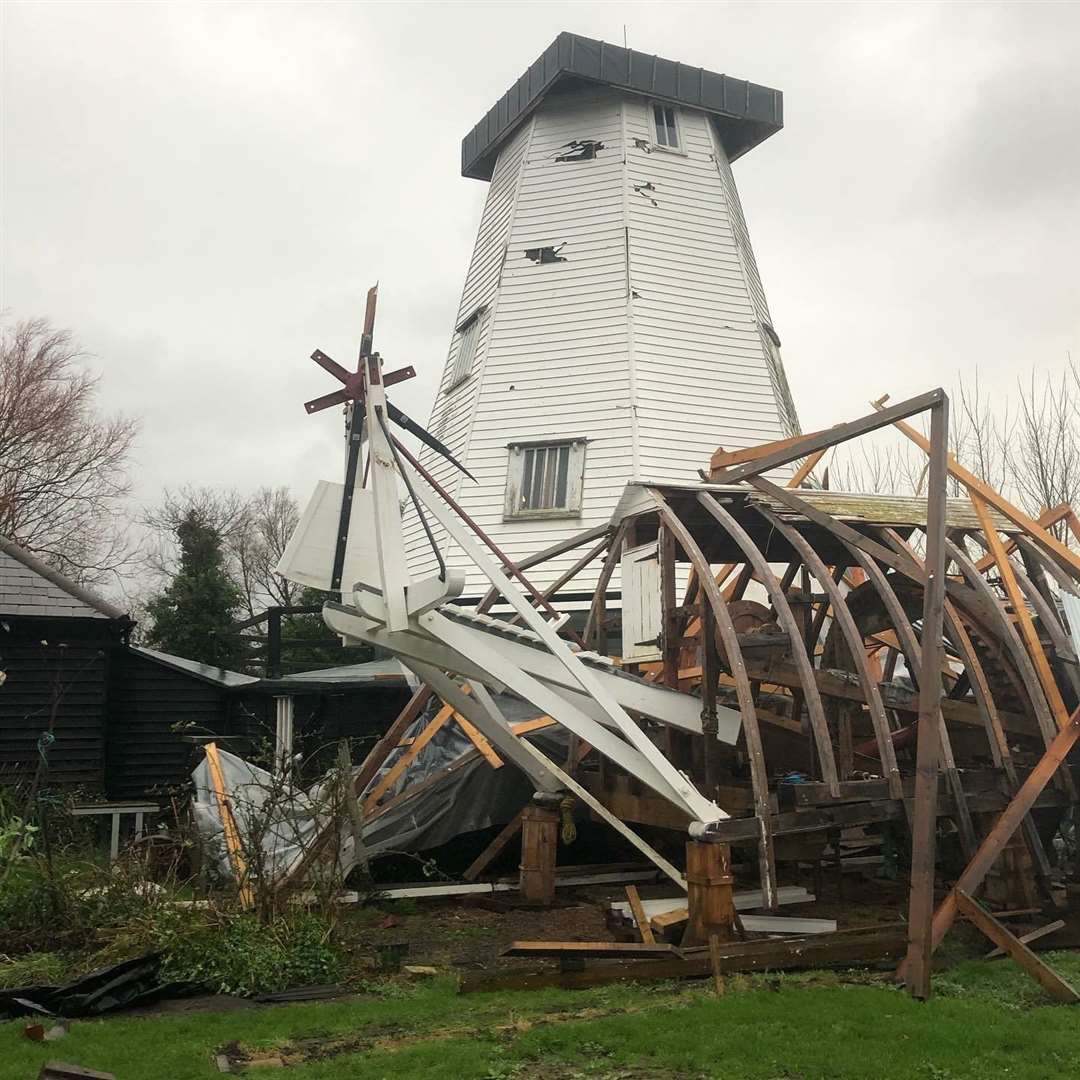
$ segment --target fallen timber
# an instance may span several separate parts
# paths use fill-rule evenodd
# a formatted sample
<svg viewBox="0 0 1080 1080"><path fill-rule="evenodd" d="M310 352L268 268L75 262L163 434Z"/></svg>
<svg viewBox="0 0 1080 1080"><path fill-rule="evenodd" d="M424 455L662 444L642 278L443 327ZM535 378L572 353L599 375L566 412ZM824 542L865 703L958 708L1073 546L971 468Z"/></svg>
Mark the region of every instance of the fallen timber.
<svg viewBox="0 0 1080 1080"><path fill-rule="evenodd" d="M907 930L901 923L875 927L844 930L814 936L721 943L719 957L724 973L788 970L874 964L896 959L904 952ZM629 963L601 963L576 971L541 971L494 974L486 972L467 972L459 980L459 990L463 993L556 987L568 989L603 985L616 982L703 978L713 975L713 962L707 949L703 954L688 953L683 959L640 960Z"/></svg>
<svg viewBox="0 0 1080 1080"><path fill-rule="evenodd" d="M995 865L1019 828L1045 901L1052 906L1050 870L1041 830L1077 799L1071 766L1080 625L1069 626L1047 589L1050 581L1070 597L1080 561L1040 525L962 469L948 454L948 399L940 389L822 431L718 456L705 483L630 482L605 529L588 529L548 552L587 550L540 591L460 506L443 483L390 434L382 369L375 354L365 357L347 396L370 442L363 486L340 496L369 546L349 563L353 585L323 609L325 621L345 640L379 646L409 667L444 704L406 749L400 743L420 712L423 690L361 767L363 805L373 818L439 781L428 775L411 792L407 768L442 724L456 718L474 745L469 762L525 775L535 795L496 839L496 852L521 832L520 892L533 903L551 902L560 806L576 800L635 847L687 894L687 945L709 945L710 957L639 961L635 974L700 963L703 972L865 961L906 952L902 972L914 996L928 996L931 953L960 908L1023 964L1027 953L1002 934L972 894L991 873L1025 875L1019 855L1007 871ZM835 847L844 830L864 828L869 843L884 824L905 828L912 839L908 925L898 947L896 929L819 935L812 941L738 942L730 844L749 844L765 910L779 904L778 864L828 837ZM814 492L803 487L826 450L893 423L928 452L927 495L907 497ZM403 478L418 516L435 524L489 584L473 612L462 604L463 579L450 572L431 529L426 532L441 572L416 581L404 557L398 481ZM570 750L564 763L553 761L502 715L499 693L523 699L568 733ZM953 824L970 869L936 914L937 838L943 818ZM309 584L312 536L333 537L342 564L340 520L321 519L309 508L281 571ZM583 629L559 611L560 594L581 570L603 561ZM685 872L670 859L671 848L630 828L628 822L685 835ZM615 645L607 593L619 568L623 643ZM576 952L648 954L654 942L629 949L585 945ZM589 971L559 973L560 985L588 985ZM928 413L930 437L919 437L905 421ZM994 559L976 565L967 547L972 536ZM970 498L946 499L946 476L960 482ZM532 950L575 953L568 943L534 943ZM784 489L768 478L800 464ZM497 601L510 621L483 615ZM777 848L778 837L807 840Z"/></svg>

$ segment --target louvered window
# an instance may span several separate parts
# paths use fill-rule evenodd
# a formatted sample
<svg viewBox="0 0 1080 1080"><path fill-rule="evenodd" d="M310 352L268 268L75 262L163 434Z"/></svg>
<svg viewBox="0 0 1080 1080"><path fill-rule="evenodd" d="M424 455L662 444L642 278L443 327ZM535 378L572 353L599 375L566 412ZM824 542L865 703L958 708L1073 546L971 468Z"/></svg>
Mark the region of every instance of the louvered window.
<svg viewBox="0 0 1080 1080"><path fill-rule="evenodd" d="M680 149L679 133L675 108L669 105L653 104L652 108L656 145L671 149Z"/></svg>
<svg viewBox="0 0 1080 1080"><path fill-rule="evenodd" d="M448 389L452 389L470 376L477 347L484 308L480 308L476 311L457 328L458 336L457 349Z"/></svg>
<svg viewBox="0 0 1080 1080"><path fill-rule="evenodd" d="M585 439L550 443L523 443L510 445L505 514L508 518L576 516L580 513L584 462Z"/></svg>

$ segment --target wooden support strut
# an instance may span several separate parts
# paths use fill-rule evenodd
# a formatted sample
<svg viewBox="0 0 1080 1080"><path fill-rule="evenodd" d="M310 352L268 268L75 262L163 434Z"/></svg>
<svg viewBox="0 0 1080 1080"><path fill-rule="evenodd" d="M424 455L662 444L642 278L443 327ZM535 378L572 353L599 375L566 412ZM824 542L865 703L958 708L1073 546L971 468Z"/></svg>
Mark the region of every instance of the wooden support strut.
<svg viewBox="0 0 1080 1080"><path fill-rule="evenodd" d="M1027 532L1035 543L1058 561L1076 581L1080 582L1080 557L1055 538L1035 520L1031 518L961 465L951 456L947 456L948 474L958 481L1018 527ZM899 417L890 421L909 439L928 453L930 445L926 438ZM889 410L883 408L883 400L872 404L879 411L879 416L884 417Z"/></svg>
<svg viewBox="0 0 1080 1080"><path fill-rule="evenodd" d="M254 906L254 898L252 890L247 880L247 866L232 805L224 780L217 746L215 742L206 743L205 751L213 789L221 820L228 858L239 890L239 897L242 908L248 910Z"/></svg>
<svg viewBox="0 0 1080 1080"><path fill-rule="evenodd" d="M1013 613L1023 640L1036 671L1042 689L1059 730L1068 722L1068 712L1040 642L1011 562L989 515L987 502L972 490L970 497L1005 589L1013 608Z"/></svg>
<svg viewBox="0 0 1080 1080"><path fill-rule="evenodd" d="M932 943L931 922L933 914L938 776L941 725L936 722L942 696L940 679L929 675L940 670L943 653L942 629L945 592L945 507L948 425L948 399L943 395L931 413L930 463L928 479L925 574L921 651L921 669L925 674L920 684L915 799L912 826L912 858L906 983L912 996L925 999L930 993Z"/></svg>
<svg viewBox="0 0 1080 1080"><path fill-rule="evenodd" d="M954 887L933 915L931 949L936 949L956 918L958 907L956 892L960 890L973 896L1025 816L1029 813L1050 780L1064 762L1080 735L1080 707L1072 713L1068 724L1058 735L998 819L958 878ZM899 975L904 978L905 961L900 970Z"/></svg>
<svg viewBox="0 0 1080 1080"><path fill-rule="evenodd" d="M1001 603L965 553L951 541L947 541L947 549L949 556L975 588L983 592L993 606L996 627L1004 644L1015 664L1020 678L1020 689L1028 698L1046 747L1051 746L1059 729L1052 716L1045 697L1039 690L1039 679L1033 662L1019 635L1014 623L1008 617ZM1060 785L1072 798L1076 799L1076 788L1070 773L1065 773L1056 779Z"/></svg>
<svg viewBox="0 0 1080 1080"><path fill-rule="evenodd" d="M733 899L730 849L729 845L690 840L686 844L687 862L686 877L689 919L681 942L682 947L707 943L711 935L716 935L723 941L730 941L738 936L738 922Z"/></svg>
<svg viewBox="0 0 1080 1080"><path fill-rule="evenodd" d="M701 586L705 589L734 679L750 764L756 816L760 830L759 863L762 889L767 909L774 910L777 904L775 865L772 840L768 824L771 813L768 784L768 777L752 691L733 622L725 601L711 573L707 561L690 532L677 516L658 490L649 489L664 524L670 529L694 567ZM838 784L833 765L831 779L833 787Z"/></svg>
<svg viewBox="0 0 1080 1080"><path fill-rule="evenodd" d="M1074 988L1045 963L1021 940L1014 935L964 890L958 888L955 892L958 909L963 914L992 941L1015 960L1021 968L1043 987L1054 1000L1066 1004L1073 1004L1080 1001L1080 996Z"/></svg>
<svg viewBox="0 0 1080 1080"><path fill-rule="evenodd" d="M524 808L521 819L522 833L522 846L519 881L519 891L523 900L531 904L550 905L554 899L559 814L556 808L531 804Z"/></svg>

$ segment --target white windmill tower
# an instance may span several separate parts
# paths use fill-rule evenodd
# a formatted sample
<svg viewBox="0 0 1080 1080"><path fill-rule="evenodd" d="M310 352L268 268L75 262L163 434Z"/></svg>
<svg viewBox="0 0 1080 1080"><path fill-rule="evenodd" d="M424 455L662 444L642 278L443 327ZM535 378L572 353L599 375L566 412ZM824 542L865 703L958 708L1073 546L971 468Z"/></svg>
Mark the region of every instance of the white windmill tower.
<svg viewBox="0 0 1080 1080"><path fill-rule="evenodd" d="M462 141L462 174L490 183L446 364L428 427L477 477L474 484L432 450L421 461L511 558L521 558L608 520L628 480L695 481L717 446L733 449L796 434L800 429L729 164L783 126L780 91L563 32ZM431 549L415 517L406 526L406 551L415 570L426 568ZM487 587L451 555L451 568L467 575L466 596ZM555 558L533 579L542 586L565 568Z"/></svg>

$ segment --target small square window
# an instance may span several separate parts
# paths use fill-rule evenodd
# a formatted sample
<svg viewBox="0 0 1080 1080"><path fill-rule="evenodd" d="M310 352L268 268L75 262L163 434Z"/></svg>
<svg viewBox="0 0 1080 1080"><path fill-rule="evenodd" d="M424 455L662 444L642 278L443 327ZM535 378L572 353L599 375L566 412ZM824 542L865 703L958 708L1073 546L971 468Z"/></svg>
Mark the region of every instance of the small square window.
<svg viewBox="0 0 1080 1080"><path fill-rule="evenodd" d="M676 111L673 106L658 104L653 104L652 108L655 139L656 145L671 149L681 149Z"/></svg>
<svg viewBox="0 0 1080 1080"><path fill-rule="evenodd" d="M584 460L586 441L582 439L559 442L510 444L504 516L509 519L577 516L581 513Z"/></svg>
<svg viewBox="0 0 1080 1080"><path fill-rule="evenodd" d="M480 334L480 327L485 308L481 307L458 326L457 352L455 357L448 389L452 389L470 376Z"/></svg>

